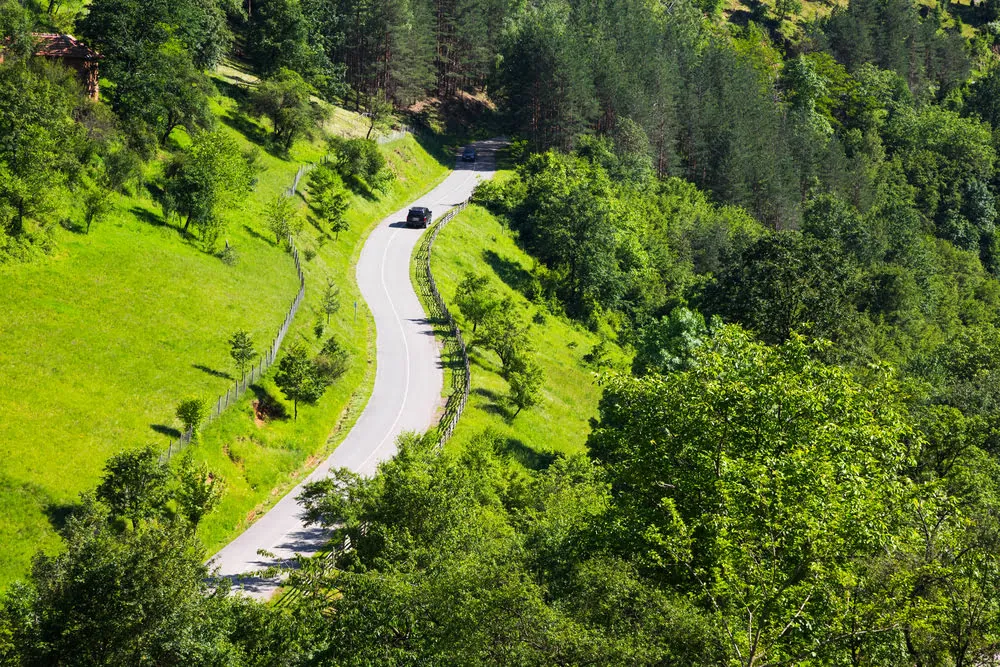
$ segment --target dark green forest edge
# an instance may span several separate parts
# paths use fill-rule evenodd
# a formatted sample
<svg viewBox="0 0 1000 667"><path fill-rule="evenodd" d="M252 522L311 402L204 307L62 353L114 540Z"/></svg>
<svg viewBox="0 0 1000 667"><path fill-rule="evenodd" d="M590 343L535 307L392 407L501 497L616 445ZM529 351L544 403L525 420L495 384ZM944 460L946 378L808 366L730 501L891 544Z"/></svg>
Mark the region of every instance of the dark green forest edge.
<svg viewBox="0 0 1000 667"><path fill-rule="evenodd" d="M207 0L96 0L79 13L78 32L104 54L102 104L83 103L69 75L27 57L31 26L65 16L57 5L27 8L6 0L0 12L6 59L0 70L0 222L3 254L24 259L43 250L53 182L87 206L103 189L127 186L130 166L151 158L176 125L199 135L203 71L228 52L244 57L272 88L306 90L377 117L434 96L442 104L413 106L413 120L438 129L452 118L447 108L480 109L479 132L509 131L513 177L478 188L475 199L507 223L537 266L502 276L539 306L577 320L635 355L631 367L600 374L603 397L584 455L543 457L534 469L515 463L492 431L444 453L416 434L402 439L400 455L367 480L342 471L301 498L310 519L350 536L356 548L332 561L304 562L288 581L303 594L280 608L244 600L209 578L193 527L217 500L203 470L183 462L167 472L151 450L128 451L110 461L102 484L64 524L64 553L38 557L28 579L6 591L0 611L0 660L9 665L323 665L424 664L903 665L949 667L995 664L1000 656L1000 239L996 230L1000 109L998 5L915 5L905 0L852 0L842 7L811 6L811 20L797 2L724 7L710 1L476 2L469 0L258 0L244 6ZM488 333L473 342L497 351L510 378L526 372L531 324L490 322L512 315L472 277L461 300ZM167 189L165 201L212 240L212 207ZM275 95L256 108L273 118L276 150L285 144L278 125L310 126Z"/></svg>

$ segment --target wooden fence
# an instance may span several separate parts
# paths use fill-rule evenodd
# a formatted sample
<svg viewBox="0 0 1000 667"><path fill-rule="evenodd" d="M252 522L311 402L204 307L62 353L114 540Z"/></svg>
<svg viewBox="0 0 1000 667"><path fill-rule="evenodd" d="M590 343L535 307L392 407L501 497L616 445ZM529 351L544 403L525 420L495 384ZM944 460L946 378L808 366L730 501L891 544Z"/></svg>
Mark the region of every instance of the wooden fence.
<svg viewBox="0 0 1000 667"><path fill-rule="evenodd" d="M452 388L438 427L439 446L443 446L451 436L466 406L470 392L471 372L467 348L462 333L453 316L448 309L437 287L431 268L431 255L434 243L440 230L468 205L466 201L450 210L436 222L430 233L425 235L416 253L417 273L417 283L423 293L425 303L432 321L448 326L450 336L444 338L444 347L445 365L452 368Z"/></svg>

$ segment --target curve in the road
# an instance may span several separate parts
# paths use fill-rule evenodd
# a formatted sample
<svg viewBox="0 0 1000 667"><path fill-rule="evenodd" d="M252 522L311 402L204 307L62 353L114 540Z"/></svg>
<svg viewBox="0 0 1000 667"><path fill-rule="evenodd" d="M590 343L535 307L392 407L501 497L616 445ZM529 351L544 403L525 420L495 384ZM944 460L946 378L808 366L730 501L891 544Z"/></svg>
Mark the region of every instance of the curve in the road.
<svg viewBox="0 0 1000 667"><path fill-rule="evenodd" d="M371 397L351 431L337 449L304 480L213 558L210 565L249 595L266 599L278 588L279 580L255 576L255 572L292 561L296 554L313 555L324 547L329 535L322 529L304 524L296 499L305 484L327 477L331 469L345 467L364 476L374 474L378 464L396 454L396 436L405 431L424 431L431 426L441 404L443 377L438 344L410 279L410 258L423 230L407 229L403 223L408 206L383 220L368 237L355 270L359 288L375 320L377 357L376 377ZM495 170L495 154L499 141L477 142L478 158L474 163L458 162L454 171L438 186L409 205L428 207L438 216L468 198L479 180L491 178Z"/></svg>

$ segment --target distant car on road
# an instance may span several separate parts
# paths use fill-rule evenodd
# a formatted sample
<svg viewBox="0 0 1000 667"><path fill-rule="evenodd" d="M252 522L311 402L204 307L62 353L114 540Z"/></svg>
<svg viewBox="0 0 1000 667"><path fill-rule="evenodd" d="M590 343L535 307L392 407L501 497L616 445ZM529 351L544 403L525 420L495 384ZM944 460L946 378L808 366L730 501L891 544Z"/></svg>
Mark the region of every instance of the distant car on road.
<svg viewBox="0 0 1000 667"><path fill-rule="evenodd" d="M426 228L433 221L433 215L431 209L424 207L413 207L409 209L406 221L407 227L421 227Z"/></svg>
<svg viewBox="0 0 1000 667"><path fill-rule="evenodd" d="M476 148L472 146L469 146L464 149L462 156L462 161L469 161L474 162L477 157L477 153Z"/></svg>

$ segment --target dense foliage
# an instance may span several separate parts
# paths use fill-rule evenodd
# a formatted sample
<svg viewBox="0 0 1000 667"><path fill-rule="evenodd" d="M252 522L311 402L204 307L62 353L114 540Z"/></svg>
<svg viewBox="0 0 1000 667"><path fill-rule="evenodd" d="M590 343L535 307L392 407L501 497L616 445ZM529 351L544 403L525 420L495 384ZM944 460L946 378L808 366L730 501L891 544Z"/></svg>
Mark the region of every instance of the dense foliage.
<svg viewBox="0 0 1000 667"><path fill-rule="evenodd" d="M256 0L252 2L93 0L79 23L80 32L102 53L103 102L88 101L69 72L33 57L30 33L39 17L14 0L0 0L0 260L46 248L59 198L79 204L85 226L100 220L109 194L135 183L139 160L171 152L153 187L165 214L213 246L224 216L255 184L255 160L213 127L206 70L230 52L245 58L261 79L244 94L239 112L265 122L269 149L284 153L317 126L316 95L367 111L373 129L395 105L486 92L513 138L511 178L479 186L474 199L502 218L537 264L504 277L543 311L568 316L633 352L632 362L602 375L603 400L584 455L546 458L528 470L510 454L519 445L487 432L461 450L442 452L416 434L370 479L342 471L308 488L301 500L308 518L356 545L350 552L303 564L288 580L303 595L278 610L235 599L208 576L192 527L220 500L222 482L186 461L170 472L147 449L114 458L101 485L64 527L65 552L39 557L28 581L8 592L0 608L0 664L592 664L957 666L991 664L1000 654L1000 254L997 220L1000 75L993 1L960 12L898 0L854 0L796 24L797 2L755 3L746 21L717 2L390 0ZM468 273L455 300L472 327L469 342L496 357L509 389L510 418L545 401L529 324L476 273ZM372 140L335 138L308 182L312 222L331 235L343 230L348 189L370 196L393 177ZM295 346L279 361L275 381L293 405L314 403L345 370L348 357L331 337L316 358ZM266 214L278 244L300 223L279 196ZM242 372L253 344L233 336L233 358ZM327 319L340 305L331 284L322 306Z"/></svg>

